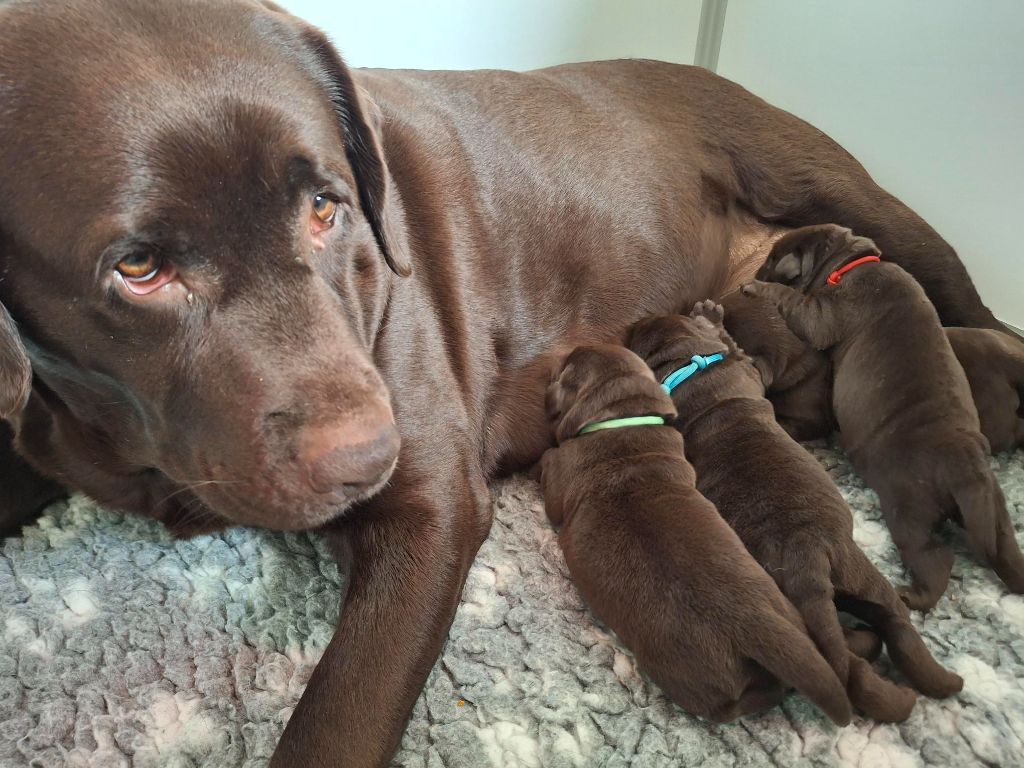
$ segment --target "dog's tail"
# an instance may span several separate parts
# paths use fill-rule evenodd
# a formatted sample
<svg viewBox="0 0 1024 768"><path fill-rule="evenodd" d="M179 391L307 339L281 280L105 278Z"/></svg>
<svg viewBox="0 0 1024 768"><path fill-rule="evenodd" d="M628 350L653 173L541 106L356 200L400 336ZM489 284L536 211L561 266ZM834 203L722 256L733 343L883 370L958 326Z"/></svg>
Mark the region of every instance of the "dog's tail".
<svg viewBox="0 0 1024 768"><path fill-rule="evenodd" d="M851 705L844 686L832 668L820 654L812 641L801 629L799 624L795 624L780 616L774 616L771 621L776 626L765 626L753 634L751 647L746 650L751 658L786 685L795 688L821 709L838 725L845 725L850 722L852 715ZM779 642L779 637L786 638L785 642Z"/></svg>
<svg viewBox="0 0 1024 768"><path fill-rule="evenodd" d="M1012 523L1007 512L1005 498L991 471L985 466L982 475L955 487L953 493L971 548L977 556L984 558L1013 593L1024 593L1024 557L1017 543Z"/></svg>

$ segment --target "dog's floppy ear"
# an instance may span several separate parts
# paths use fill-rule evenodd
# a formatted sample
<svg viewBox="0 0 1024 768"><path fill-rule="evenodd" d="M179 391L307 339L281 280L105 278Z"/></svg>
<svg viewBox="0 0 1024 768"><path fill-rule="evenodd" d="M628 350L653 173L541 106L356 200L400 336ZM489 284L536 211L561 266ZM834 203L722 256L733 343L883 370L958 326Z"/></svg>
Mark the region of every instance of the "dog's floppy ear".
<svg viewBox="0 0 1024 768"><path fill-rule="evenodd" d="M30 394L32 378L32 369L26 350L20 339L15 323L5 308L0 303L0 418L7 418L22 410Z"/></svg>
<svg viewBox="0 0 1024 768"><path fill-rule="evenodd" d="M767 282L776 282L793 286L801 286L806 285L809 277L814 271L820 249L827 247L827 238L823 236L819 238L804 237L787 241L785 237L776 244L764 266L758 273L758 278Z"/></svg>
<svg viewBox="0 0 1024 768"><path fill-rule="evenodd" d="M361 210L371 226L375 239L389 267L400 276L408 276L412 270L407 236L397 190L390 175L384 156L380 131L381 118L379 110L366 92L355 84L347 67L327 38L320 30L293 16L273 3L263 2L263 6L272 12L286 18L292 30L298 33L299 41L306 54L312 55L312 74L326 92L332 104L343 136L348 161L356 176Z"/></svg>

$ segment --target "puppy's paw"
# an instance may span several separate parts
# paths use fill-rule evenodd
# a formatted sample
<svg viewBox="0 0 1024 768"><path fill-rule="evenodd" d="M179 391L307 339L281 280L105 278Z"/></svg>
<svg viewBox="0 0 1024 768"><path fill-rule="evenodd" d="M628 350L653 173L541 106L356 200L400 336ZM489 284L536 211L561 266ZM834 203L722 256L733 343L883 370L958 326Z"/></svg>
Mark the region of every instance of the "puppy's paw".
<svg viewBox="0 0 1024 768"><path fill-rule="evenodd" d="M723 306L709 299L695 303L690 316L694 318L702 317L706 319L714 325L721 325L724 318L724 311Z"/></svg>
<svg viewBox="0 0 1024 768"><path fill-rule="evenodd" d="M912 610L917 610L925 613L931 610L938 601L939 596L932 596L926 593L922 588L914 586L903 586L896 589L899 598Z"/></svg>

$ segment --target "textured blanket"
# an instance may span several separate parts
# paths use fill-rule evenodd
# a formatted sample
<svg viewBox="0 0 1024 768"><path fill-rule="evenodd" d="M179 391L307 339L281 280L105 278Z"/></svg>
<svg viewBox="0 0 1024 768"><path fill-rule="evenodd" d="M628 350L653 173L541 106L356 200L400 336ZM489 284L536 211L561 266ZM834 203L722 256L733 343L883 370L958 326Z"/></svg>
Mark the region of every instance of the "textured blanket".
<svg viewBox="0 0 1024 768"><path fill-rule="evenodd" d="M156 524L103 511L82 497L56 506L21 538L5 541L0 559L0 767L264 766L337 619L338 573L316 537L241 530L176 543ZM1024 766L1024 598L1009 595L991 573L967 558L960 536L950 532L958 555L949 589L933 613L917 622L936 657L966 678L965 691L949 701L921 700L909 722L887 727L862 720L839 730L795 694L774 711L727 725L712 725L681 713L639 676L629 653L588 615L570 581L535 485L518 477L493 487L495 524L473 567L451 635L414 712L394 765L410 768L736 766ZM891 579L904 576L873 493L865 489L836 451L815 447L855 512L857 541ZM1024 451L993 459L1020 533L1024 515Z"/></svg>

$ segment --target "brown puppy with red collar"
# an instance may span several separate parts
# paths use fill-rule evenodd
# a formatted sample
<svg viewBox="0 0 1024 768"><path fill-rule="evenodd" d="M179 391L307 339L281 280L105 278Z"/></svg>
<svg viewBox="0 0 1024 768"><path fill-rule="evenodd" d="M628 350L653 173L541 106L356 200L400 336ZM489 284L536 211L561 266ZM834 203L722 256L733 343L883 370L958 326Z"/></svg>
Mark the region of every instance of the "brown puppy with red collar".
<svg viewBox="0 0 1024 768"><path fill-rule="evenodd" d="M674 424L683 435L687 456L697 472L697 490L713 502L753 556L776 581L801 614L813 639L847 688L854 705L878 721L901 721L908 717L916 699L913 693L880 679L867 663L849 653L837 612L843 610L869 622L886 642L890 656L918 691L941 698L960 690L963 680L937 665L909 620L908 610L892 587L854 543L852 514L823 468L776 423L758 371L723 328L723 308L709 301L697 304L691 317L669 316L642 321L633 327L628 345L646 360L658 379L673 390L673 401L680 414Z"/></svg>
<svg viewBox="0 0 1024 768"><path fill-rule="evenodd" d="M596 616L609 626L635 654L641 668L675 702L690 713L721 722L769 707L783 698L783 688L764 674L763 669L798 688L840 725L850 720L850 705L839 679L813 647L798 614L707 499L696 490L694 469L684 458L681 434L663 422L676 411L644 362L620 345L581 346L569 355L546 397L558 445L544 453L541 468L546 511L553 524L561 527L559 539L574 581ZM654 423L619 427L622 417L646 417Z"/></svg>
<svg viewBox="0 0 1024 768"><path fill-rule="evenodd" d="M932 306L919 284L897 264L878 261L876 244L834 224L796 229L779 240L757 276L763 281L744 286L743 292L773 300L793 332L819 350L829 352L833 365L833 406L843 446L859 474L879 495L882 511L914 583L901 594L911 608L931 609L946 589L954 555L935 538L935 529L948 518L963 524L972 549L988 562L1012 592L1024 592L1024 563L1002 493L988 465L989 445L983 436L968 381Z"/></svg>

